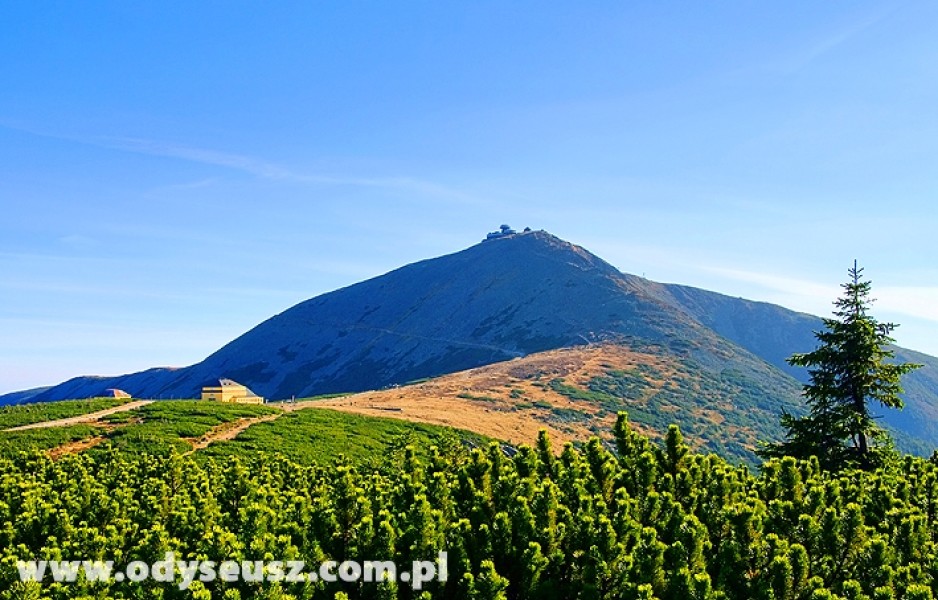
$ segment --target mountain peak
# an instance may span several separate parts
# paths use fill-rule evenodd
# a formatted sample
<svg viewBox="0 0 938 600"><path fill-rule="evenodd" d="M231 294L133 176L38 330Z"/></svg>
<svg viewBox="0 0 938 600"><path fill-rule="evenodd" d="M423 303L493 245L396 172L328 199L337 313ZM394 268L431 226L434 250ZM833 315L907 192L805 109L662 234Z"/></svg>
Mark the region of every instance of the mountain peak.
<svg viewBox="0 0 938 600"><path fill-rule="evenodd" d="M273 399L369 389L492 363L545 350L587 343L624 335L663 339L664 331L681 328L663 307L642 296L625 275L588 251L544 231L526 230L518 232L506 226L477 244L456 253L407 265L375 278L307 300L265 321L197 364L177 371L124 376L118 386L140 397L196 396L204 380L228 378L243 382L259 394ZM67 391L75 397L80 381L74 381ZM58 393L55 388L44 393L50 399ZM95 388L111 381L96 380Z"/></svg>
<svg viewBox="0 0 938 600"><path fill-rule="evenodd" d="M497 230L487 233L486 237L481 241L481 245L492 242L505 243L508 241L515 243L522 243L526 242L534 245L538 242L542 244L554 247L578 247L573 244L566 241L542 229L538 231L526 226L522 231L515 230L505 223Z"/></svg>
<svg viewBox="0 0 938 600"><path fill-rule="evenodd" d="M507 234L500 231L489 233L487 239L465 250L440 258L445 259L466 254L474 259L491 261L495 264L506 265L511 263L528 264L542 262L548 267L552 264L555 269L564 265L586 271L596 271L611 277L624 277L619 270L582 247L567 241L544 230L533 230L527 227L519 233L509 228Z"/></svg>
<svg viewBox="0 0 938 600"><path fill-rule="evenodd" d="M526 227L521 231L517 231L511 228L507 225L501 225L500 229L487 234L486 238L482 239L482 244L493 241L503 243L507 240L514 242L540 242L544 244L555 246L576 246L542 229L536 230Z"/></svg>

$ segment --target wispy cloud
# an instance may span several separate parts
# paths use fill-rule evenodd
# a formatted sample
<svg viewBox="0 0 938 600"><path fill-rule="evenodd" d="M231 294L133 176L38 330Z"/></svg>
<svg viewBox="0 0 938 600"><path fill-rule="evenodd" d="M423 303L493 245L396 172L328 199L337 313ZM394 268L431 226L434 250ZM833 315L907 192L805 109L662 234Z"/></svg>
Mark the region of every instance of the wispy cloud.
<svg viewBox="0 0 938 600"><path fill-rule="evenodd" d="M42 137L138 154L170 158L229 169L263 179L313 185L366 187L399 190L417 194L439 197L468 204L478 204L481 200L472 194L440 183L408 175L369 177L314 173L289 167L255 156L215 149L198 147L166 141L134 137L73 135L51 132L7 121L0 121L0 127Z"/></svg>
<svg viewBox="0 0 938 600"><path fill-rule="evenodd" d="M768 273L721 267L701 267L706 271L733 280L756 284L767 289L794 295L807 297L833 299L838 293L837 286L819 283L809 280Z"/></svg>
<svg viewBox="0 0 938 600"><path fill-rule="evenodd" d="M895 8L887 8L845 25L791 51L785 56L780 57L767 65L769 69L789 74L794 73L806 67L819 58L845 43L886 18L895 11Z"/></svg>
<svg viewBox="0 0 938 600"><path fill-rule="evenodd" d="M718 267L704 267L705 271L733 280L755 284L775 294L780 302L783 298L794 303L789 307L818 312L821 307L830 309L832 302L843 293L839 286L819 283L814 281L781 275ZM876 311L908 316L938 323L938 286L874 286L871 293Z"/></svg>
<svg viewBox="0 0 938 600"><path fill-rule="evenodd" d="M152 140L129 138L102 138L101 145L114 149L143 154L173 158L196 163L227 168L267 180L322 186L344 186L387 189L444 199L462 204L476 206L487 203L475 195L443 184L412 176L365 177L313 173L294 169L253 156L174 144Z"/></svg>
<svg viewBox="0 0 938 600"><path fill-rule="evenodd" d="M182 190L206 188L216 184L221 180L217 177L207 177L191 181L178 183L162 186L162 189L175 190Z"/></svg>
<svg viewBox="0 0 938 600"><path fill-rule="evenodd" d="M938 286L923 287L882 287L873 289L873 295L878 299L877 306L888 311L920 318L938 323Z"/></svg>
<svg viewBox="0 0 938 600"><path fill-rule="evenodd" d="M99 245L99 241L91 236L76 234L72 234L60 237L58 241L65 246L73 248L91 248Z"/></svg>
<svg viewBox="0 0 938 600"><path fill-rule="evenodd" d="M63 282L40 280L9 279L0 281L0 289L19 294L25 292L73 296L96 296L112 298L120 297L125 298L151 298L184 302L197 300L200 296L182 294L149 288L134 287L127 285L111 286L91 285Z"/></svg>
<svg viewBox="0 0 938 600"><path fill-rule="evenodd" d="M229 168L267 179L293 180L302 179L309 182L326 183L326 179L313 176L301 176L283 167L261 159L243 155L146 139L123 137L103 137L90 140L85 140L108 148L141 154L173 158L204 164Z"/></svg>

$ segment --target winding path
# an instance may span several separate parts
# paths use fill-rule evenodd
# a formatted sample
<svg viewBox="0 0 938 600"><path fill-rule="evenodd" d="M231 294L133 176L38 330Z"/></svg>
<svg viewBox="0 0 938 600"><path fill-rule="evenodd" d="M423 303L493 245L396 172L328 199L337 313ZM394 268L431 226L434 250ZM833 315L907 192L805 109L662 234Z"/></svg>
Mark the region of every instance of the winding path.
<svg viewBox="0 0 938 600"><path fill-rule="evenodd" d="M272 421L278 418L285 413L279 412L273 414L250 418L244 418L231 422L223 423L214 428L198 439L188 439L194 448L184 454L190 454L194 452L205 448L214 442L231 440L251 426L259 423Z"/></svg>

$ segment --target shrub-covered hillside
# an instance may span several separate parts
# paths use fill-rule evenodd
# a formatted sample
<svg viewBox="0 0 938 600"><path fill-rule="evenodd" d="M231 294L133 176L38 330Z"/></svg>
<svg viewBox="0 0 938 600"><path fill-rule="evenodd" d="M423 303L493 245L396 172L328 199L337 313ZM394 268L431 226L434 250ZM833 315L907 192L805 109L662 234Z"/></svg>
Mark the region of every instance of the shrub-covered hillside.
<svg viewBox="0 0 938 600"><path fill-rule="evenodd" d="M912 456L874 472L823 473L815 463L787 459L765 463L759 475L714 456L689 453L675 427L661 448L629 430L623 418L616 427L616 454L595 440L580 450L568 445L556 456L546 437L508 459L497 445L469 451L457 446L431 452L424 463L406 448L388 456L381 467L305 466L268 454L212 460L115 452L73 455L56 462L34 454L0 461L0 598L342 598L503 599L878 599L925 600L938 593L938 465ZM76 558L155 561L172 549L180 558L271 560L393 560L400 566L448 552L449 578L416 592L405 583L199 583L184 591L164 583L21 584L16 578L15 559Z"/></svg>

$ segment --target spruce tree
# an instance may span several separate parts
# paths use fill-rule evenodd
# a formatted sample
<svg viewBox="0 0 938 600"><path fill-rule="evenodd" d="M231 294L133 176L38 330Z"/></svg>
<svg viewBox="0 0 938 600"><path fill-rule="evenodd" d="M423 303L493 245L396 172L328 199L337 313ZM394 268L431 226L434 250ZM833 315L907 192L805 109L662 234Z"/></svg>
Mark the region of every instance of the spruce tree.
<svg viewBox="0 0 938 600"><path fill-rule="evenodd" d="M877 403L887 408L902 408L900 378L921 365L889 362L895 356L888 346L894 341L889 335L898 326L893 323L880 323L869 313L871 282L862 278L863 269L855 265L848 270L849 280L841 286L844 294L835 301L834 318L824 319L825 330L814 333L820 345L811 352L790 356L788 363L807 368L810 379L802 390L810 411L806 416L798 417L785 413L782 417L782 425L787 430L785 442L764 448L761 453L764 457L791 456L802 458L816 455L822 467L835 470L847 467L872 468L878 461L879 451L889 445L888 435L877 426L871 413L871 404Z"/></svg>

